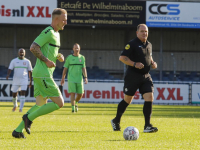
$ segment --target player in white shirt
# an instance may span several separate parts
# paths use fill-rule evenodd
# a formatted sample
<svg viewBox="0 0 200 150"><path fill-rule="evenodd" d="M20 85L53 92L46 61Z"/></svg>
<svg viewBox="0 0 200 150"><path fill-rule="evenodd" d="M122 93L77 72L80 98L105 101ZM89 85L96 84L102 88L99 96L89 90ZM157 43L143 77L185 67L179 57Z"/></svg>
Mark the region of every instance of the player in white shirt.
<svg viewBox="0 0 200 150"><path fill-rule="evenodd" d="M17 99L18 91L22 91L20 93L20 107L19 112L22 112L22 110L24 106L25 99L25 95L27 90L28 80L28 74L30 80L29 87L33 86L32 85L32 66L30 60L26 59L25 56L25 49L21 48L18 51L18 57L12 60L10 63L7 74L6 79L8 80L9 77L12 70L14 70L13 80L12 85L12 89L11 87L12 93L13 99L12 99L14 106L12 110L13 112L16 111L17 106L18 108Z"/></svg>

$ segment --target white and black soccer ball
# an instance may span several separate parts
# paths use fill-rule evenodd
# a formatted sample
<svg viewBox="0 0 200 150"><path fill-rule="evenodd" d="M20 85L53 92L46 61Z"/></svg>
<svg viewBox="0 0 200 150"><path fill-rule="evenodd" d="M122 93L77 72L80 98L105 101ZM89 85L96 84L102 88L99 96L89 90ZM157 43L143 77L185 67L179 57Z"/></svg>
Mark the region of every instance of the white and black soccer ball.
<svg viewBox="0 0 200 150"><path fill-rule="evenodd" d="M139 137L139 130L136 128L132 126L130 126L126 128L123 133L123 136L125 140L137 140Z"/></svg>

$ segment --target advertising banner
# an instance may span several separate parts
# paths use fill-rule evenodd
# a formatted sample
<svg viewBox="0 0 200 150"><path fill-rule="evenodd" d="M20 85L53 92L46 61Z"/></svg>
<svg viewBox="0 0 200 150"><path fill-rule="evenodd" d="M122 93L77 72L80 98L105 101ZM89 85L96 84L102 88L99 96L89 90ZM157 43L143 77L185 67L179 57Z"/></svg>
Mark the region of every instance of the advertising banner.
<svg viewBox="0 0 200 150"><path fill-rule="evenodd" d="M146 4L146 23L148 27L158 27L177 28L200 28L200 13L199 9L200 7L200 3L179 2L171 2L151 1L147 1Z"/></svg>
<svg viewBox="0 0 200 150"><path fill-rule="evenodd" d="M57 0L15 0L0 0L0 23L13 24L51 24L51 14L54 9L57 8Z"/></svg>
<svg viewBox="0 0 200 150"><path fill-rule="evenodd" d="M80 102L89 102L108 103L117 103L121 101L124 97L123 88L123 83L108 83L92 82L87 83L89 84L84 84L84 89L85 89L83 97ZM154 84L154 103L167 104L172 103L181 104L185 103L185 104L189 103L189 85L187 84ZM12 98L11 85L12 87L12 81L11 81L4 80L0 81L0 100L11 100ZM70 102L70 95L68 92L68 86L66 81L64 85L64 87L60 86L60 81L56 81L56 82L59 86L63 95L65 102ZM26 97L26 101L31 101L35 100L33 92L33 85L32 88L27 90ZM142 98L141 94L137 91L132 102L133 103L143 103L144 101Z"/></svg>
<svg viewBox="0 0 200 150"><path fill-rule="evenodd" d="M192 103L199 103L200 105L200 84L192 84Z"/></svg>
<svg viewBox="0 0 200 150"><path fill-rule="evenodd" d="M125 26L136 26L141 23L145 23L145 18L146 2L144 1L120 1L114 0L110 1L104 0L100 1L88 0L78 1L80 0L58 0L58 7L65 9L68 11L68 24L71 25L100 25Z"/></svg>

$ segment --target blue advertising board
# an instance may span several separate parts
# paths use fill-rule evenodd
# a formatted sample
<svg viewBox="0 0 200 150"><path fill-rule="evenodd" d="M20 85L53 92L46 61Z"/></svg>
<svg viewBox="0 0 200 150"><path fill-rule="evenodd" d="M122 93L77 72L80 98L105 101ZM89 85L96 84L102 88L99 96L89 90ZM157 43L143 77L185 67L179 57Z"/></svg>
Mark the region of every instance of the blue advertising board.
<svg viewBox="0 0 200 150"><path fill-rule="evenodd" d="M146 4L146 23L148 27L157 27L176 28L200 28L200 12L199 7L200 9L200 3L179 2L167 2L151 1L147 1Z"/></svg>

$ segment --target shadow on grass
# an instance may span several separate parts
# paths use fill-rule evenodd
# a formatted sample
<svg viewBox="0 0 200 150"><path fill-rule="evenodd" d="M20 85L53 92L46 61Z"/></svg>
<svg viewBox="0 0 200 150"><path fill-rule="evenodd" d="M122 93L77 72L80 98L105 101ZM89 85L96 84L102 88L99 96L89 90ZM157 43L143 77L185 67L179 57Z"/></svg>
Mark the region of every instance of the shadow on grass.
<svg viewBox="0 0 200 150"><path fill-rule="evenodd" d="M123 141L132 142L136 142L138 140L129 140L131 141L127 140L103 140L106 141L114 142L118 142L121 141L119 142Z"/></svg>
<svg viewBox="0 0 200 150"><path fill-rule="evenodd" d="M200 118L200 114L199 110L200 110L199 106L187 106L177 105L179 106L173 105L154 105L153 107L153 111L152 115L153 117L162 118ZM70 113L71 107L69 103L69 106L65 106L59 110L59 114L55 114L58 115L80 115L85 116L83 115L93 116L97 115L102 116L100 115L111 116L111 115L114 117L117 111L117 105L105 104L88 104L88 106L85 106L85 104L80 103L79 108L80 111L78 113L74 114ZM124 115L128 116L132 116L143 117L143 105L137 105L131 104L126 110L124 114ZM13 107L12 104L8 105L3 104L5 105L0 105L0 107ZM25 107L31 107L34 105L27 105ZM51 113L47 115L56 115ZM65 109L69 109L69 111L67 110ZM12 114L15 115L15 113Z"/></svg>
<svg viewBox="0 0 200 150"><path fill-rule="evenodd" d="M94 133L98 132L97 133L101 132L102 133L114 132L112 131L85 131L87 130L81 131L83 130L79 131L72 130L68 131L33 131L30 133L54 133L67 132L73 133L74 131L74 133L78 132L82 132L80 133L84 132L88 133L89 132ZM11 133L12 135L12 131L0 131L0 133Z"/></svg>

